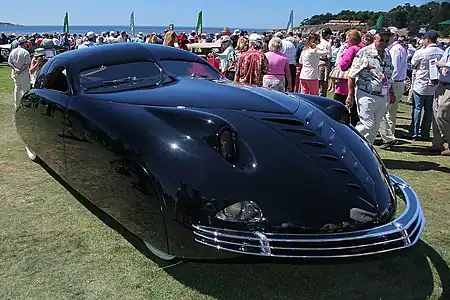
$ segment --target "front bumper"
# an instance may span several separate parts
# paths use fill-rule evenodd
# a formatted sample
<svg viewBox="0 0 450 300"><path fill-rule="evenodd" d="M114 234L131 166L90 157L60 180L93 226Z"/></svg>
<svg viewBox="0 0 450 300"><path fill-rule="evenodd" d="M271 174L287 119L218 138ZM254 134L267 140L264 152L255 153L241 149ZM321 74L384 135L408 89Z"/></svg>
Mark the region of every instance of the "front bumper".
<svg viewBox="0 0 450 300"><path fill-rule="evenodd" d="M397 194L402 193L399 198L405 201L405 211L396 219L386 224L374 228L351 232L327 234L291 234L249 231L242 231L194 225L194 238L196 242L224 251L249 255L286 258L338 258L353 257L377 254L411 247L418 242L423 231L425 222L423 212L417 195L411 187L402 179L394 175L389 175Z"/></svg>

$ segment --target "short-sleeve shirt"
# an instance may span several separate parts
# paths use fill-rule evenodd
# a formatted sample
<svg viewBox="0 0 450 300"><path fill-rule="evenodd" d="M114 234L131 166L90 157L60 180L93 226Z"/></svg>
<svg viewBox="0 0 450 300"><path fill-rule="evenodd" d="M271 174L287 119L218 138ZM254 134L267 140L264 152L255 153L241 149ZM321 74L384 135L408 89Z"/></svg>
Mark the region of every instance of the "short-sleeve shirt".
<svg viewBox="0 0 450 300"><path fill-rule="evenodd" d="M303 65L300 74L300 79L311 80L318 80L319 78L319 65L320 53L317 48L309 48L307 49L302 51L299 61L299 64Z"/></svg>
<svg viewBox="0 0 450 300"><path fill-rule="evenodd" d="M296 56L296 46L290 41L286 39L282 40L282 53L288 58L289 64L295 64Z"/></svg>
<svg viewBox="0 0 450 300"><path fill-rule="evenodd" d="M234 48L230 45L230 46L226 48L224 52L220 55L221 67L221 71L224 72L227 70L228 61L228 57L232 51L233 52L234 52Z"/></svg>
<svg viewBox="0 0 450 300"><path fill-rule="evenodd" d="M13 66L17 69L22 69L25 65L29 66L31 62L31 58L29 52L25 49L21 47L18 47L11 51L8 58L8 63ZM13 75L16 76L25 72L29 72L27 67L22 72L18 73L14 70L13 71Z"/></svg>
<svg viewBox="0 0 450 300"><path fill-rule="evenodd" d="M361 49L356 55L349 72L349 77L355 79L356 79L356 84L358 88L367 92L382 93L383 83L383 79L386 78L389 84L392 84L393 67L390 55L387 49L384 50L384 57L380 56L374 44L368 46Z"/></svg>
<svg viewBox="0 0 450 300"><path fill-rule="evenodd" d="M258 86L262 86L263 80L264 75L268 74L269 63L266 57L262 51L251 49L241 54L238 61L237 71L235 76L236 82L249 85Z"/></svg>
<svg viewBox="0 0 450 300"><path fill-rule="evenodd" d="M265 55L268 60L269 64L268 74L264 76L264 78L269 79L284 79L285 75L285 66L290 63L288 59L283 53L279 52L266 52Z"/></svg>
<svg viewBox="0 0 450 300"><path fill-rule="evenodd" d="M435 59L440 60L444 52L443 50L439 48L436 44L431 44L424 48L417 50L412 58L411 63L414 69L416 69L415 78L413 87L413 91L421 95L434 95L437 85L432 85L430 82L430 75L429 68L430 60Z"/></svg>

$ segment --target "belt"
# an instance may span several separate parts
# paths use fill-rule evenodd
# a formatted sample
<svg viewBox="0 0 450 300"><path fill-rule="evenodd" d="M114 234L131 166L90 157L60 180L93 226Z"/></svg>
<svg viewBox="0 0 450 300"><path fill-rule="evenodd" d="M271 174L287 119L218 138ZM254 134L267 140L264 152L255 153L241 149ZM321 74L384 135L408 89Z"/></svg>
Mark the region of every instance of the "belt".
<svg viewBox="0 0 450 300"><path fill-rule="evenodd" d="M394 80L394 82L403 82L407 79L402 79L404 80Z"/></svg>
<svg viewBox="0 0 450 300"><path fill-rule="evenodd" d="M372 95L381 96L379 97L384 97L381 92L377 92L369 91L359 88L358 89L368 94Z"/></svg>
<svg viewBox="0 0 450 300"><path fill-rule="evenodd" d="M450 82L443 82L441 81L438 83L444 86L450 86Z"/></svg>

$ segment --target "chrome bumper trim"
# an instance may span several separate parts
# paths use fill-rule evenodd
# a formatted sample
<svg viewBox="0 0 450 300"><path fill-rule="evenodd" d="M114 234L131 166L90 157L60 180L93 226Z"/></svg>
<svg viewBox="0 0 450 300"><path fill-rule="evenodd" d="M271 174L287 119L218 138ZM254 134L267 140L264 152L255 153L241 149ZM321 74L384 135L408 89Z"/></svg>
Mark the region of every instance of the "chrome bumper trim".
<svg viewBox="0 0 450 300"><path fill-rule="evenodd" d="M204 245L225 251L249 255L286 258L338 258L364 256L393 251L411 247L419 241L425 225L425 218L417 194L403 179L391 174L390 178L397 192L402 194L406 205L405 211L401 215L391 222L374 228L343 233L321 234L292 234L251 231L243 231L210 227L193 224L195 241Z"/></svg>

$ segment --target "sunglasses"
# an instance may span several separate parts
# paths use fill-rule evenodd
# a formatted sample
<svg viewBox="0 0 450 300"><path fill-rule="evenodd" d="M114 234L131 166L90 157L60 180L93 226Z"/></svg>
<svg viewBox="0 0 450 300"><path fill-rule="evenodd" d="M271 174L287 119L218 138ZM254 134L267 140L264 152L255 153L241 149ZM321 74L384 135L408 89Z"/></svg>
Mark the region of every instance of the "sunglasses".
<svg viewBox="0 0 450 300"><path fill-rule="evenodd" d="M387 43L389 43L390 39L391 38L380 38L380 42Z"/></svg>

